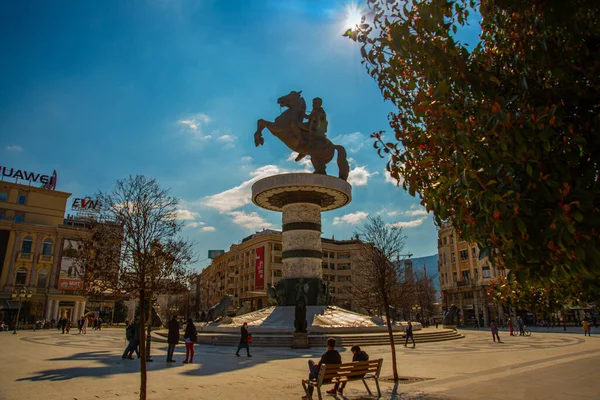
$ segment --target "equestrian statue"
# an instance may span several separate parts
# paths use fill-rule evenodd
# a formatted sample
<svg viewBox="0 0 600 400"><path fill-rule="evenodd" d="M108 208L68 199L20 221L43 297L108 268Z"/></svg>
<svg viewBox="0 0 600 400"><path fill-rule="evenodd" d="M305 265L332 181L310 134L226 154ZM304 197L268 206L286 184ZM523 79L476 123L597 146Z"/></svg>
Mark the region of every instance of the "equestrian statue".
<svg viewBox="0 0 600 400"><path fill-rule="evenodd" d="M277 101L280 106L288 108L272 122L262 119L257 120L257 130L254 135L254 142L257 147L264 144L264 138L261 132L266 128L289 148L299 154L295 161L299 161L308 155L314 168L314 173L326 175L326 166L333 158L337 149L337 162L339 170L339 178L347 180L349 173L349 166L346 156L346 152L343 146L333 144L326 136L328 122L320 98L313 99L311 114L306 115L306 102L301 96L302 91L292 91L287 95L280 97Z"/></svg>

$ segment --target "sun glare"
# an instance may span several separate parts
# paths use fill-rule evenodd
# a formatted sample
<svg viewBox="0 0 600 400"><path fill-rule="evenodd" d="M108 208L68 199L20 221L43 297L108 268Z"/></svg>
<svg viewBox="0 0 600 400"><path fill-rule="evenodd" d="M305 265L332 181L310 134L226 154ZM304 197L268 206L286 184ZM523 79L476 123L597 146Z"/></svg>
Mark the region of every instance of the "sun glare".
<svg viewBox="0 0 600 400"><path fill-rule="evenodd" d="M361 25L361 20L363 13L361 9L355 4L351 4L347 6L345 14L346 18L345 23L345 29L355 29L357 25Z"/></svg>

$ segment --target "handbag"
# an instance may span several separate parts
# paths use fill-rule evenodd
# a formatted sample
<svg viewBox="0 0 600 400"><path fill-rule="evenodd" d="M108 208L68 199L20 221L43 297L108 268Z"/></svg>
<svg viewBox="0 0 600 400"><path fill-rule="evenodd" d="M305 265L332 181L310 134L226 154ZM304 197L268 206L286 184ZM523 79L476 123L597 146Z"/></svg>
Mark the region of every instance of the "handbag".
<svg viewBox="0 0 600 400"><path fill-rule="evenodd" d="M248 344L252 344L252 336L250 333L247 338L247 342Z"/></svg>

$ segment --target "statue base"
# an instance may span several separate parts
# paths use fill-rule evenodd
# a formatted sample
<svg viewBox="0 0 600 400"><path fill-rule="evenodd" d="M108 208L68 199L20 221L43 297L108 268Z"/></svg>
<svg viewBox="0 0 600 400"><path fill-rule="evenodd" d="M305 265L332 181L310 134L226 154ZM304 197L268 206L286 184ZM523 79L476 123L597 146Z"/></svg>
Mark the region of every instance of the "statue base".
<svg viewBox="0 0 600 400"><path fill-rule="evenodd" d="M329 305L330 301L330 296L327 284L320 278L291 278L280 280L275 287L276 298L279 306L295 306L302 297L305 301L305 306L322 306Z"/></svg>
<svg viewBox="0 0 600 400"><path fill-rule="evenodd" d="M297 349L305 349L309 348L308 333L306 332L294 332L293 337L293 341L292 348Z"/></svg>
<svg viewBox="0 0 600 400"><path fill-rule="evenodd" d="M455 330L457 329L457 325L445 325L445 324L441 326L445 329L455 329Z"/></svg>

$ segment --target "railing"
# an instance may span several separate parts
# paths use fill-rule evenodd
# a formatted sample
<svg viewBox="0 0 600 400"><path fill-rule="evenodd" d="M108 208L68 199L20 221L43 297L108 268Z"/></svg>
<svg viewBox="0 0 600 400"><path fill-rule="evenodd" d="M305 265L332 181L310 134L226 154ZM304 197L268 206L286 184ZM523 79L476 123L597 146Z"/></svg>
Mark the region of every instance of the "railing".
<svg viewBox="0 0 600 400"><path fill-rule="evenodd" d="M39 255L38 263L52 263L53 261L53 255Z"/></svg>
<svg viewBox="0 0 600 400"><path fill-rule="evenodd" d="M460 280L462 281L457 281L457 287L473 286L473 281L469 280Z"/></svg>
<svg viewBox="0 0 600 400"><path fill-rule="evenodd" d="M25 253L19 252L18 255L17 260L20 261L32 261L33 259L33 254L31 253Z"/></svg>

